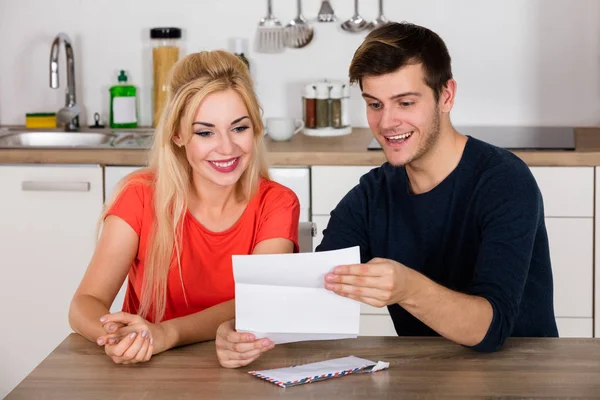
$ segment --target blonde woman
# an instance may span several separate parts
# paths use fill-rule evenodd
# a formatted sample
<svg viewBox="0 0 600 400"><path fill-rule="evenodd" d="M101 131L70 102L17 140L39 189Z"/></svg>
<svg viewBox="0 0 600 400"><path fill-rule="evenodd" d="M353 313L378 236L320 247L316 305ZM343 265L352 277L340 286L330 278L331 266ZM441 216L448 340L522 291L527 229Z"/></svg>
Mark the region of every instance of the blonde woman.
<svg viewBox="0 0 600 400"><path fill-rule="evenodd" d="M156 132L148 168L127 177L102 216L102 231L94 254L83 279L73 298L69 314L70 326L78 333L102 346L115 363L147 362L153 355L177 346L214 339L218 325L234 317L234 285L231 260L232 254L283 253L298 252L299 201L291 190L270 180L264 156L262 123L260 109L247 68L235 55L222 51L191 53L174 67L169 85L168 102ZM126 277L128 285L122 313L109 314L109 308Z"/></svg>

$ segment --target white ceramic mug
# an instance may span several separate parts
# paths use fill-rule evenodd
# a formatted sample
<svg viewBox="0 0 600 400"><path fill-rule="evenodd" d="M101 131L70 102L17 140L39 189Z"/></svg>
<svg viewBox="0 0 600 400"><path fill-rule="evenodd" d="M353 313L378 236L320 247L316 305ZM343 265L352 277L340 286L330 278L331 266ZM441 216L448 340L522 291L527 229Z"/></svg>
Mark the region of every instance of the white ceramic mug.
<svg viewBox="0 0 600 400"><path fill-rule="evenodd" d="M281 118L267 118L265 126L265 133L269 135L273 140L278 141L285 141L290 139L297 133L301 131L304 127L304 120L290 117L283 117Z"/></svg>

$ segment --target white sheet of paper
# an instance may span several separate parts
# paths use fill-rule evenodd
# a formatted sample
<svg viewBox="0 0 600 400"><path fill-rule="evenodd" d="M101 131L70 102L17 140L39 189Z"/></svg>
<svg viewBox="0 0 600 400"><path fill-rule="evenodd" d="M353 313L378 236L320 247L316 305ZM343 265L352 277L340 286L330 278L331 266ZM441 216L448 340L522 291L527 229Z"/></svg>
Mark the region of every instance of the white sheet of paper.
<svg viewBox="0 0 600 400"><path fill-rule="evenodd" d="M361 304L354 300L337 295L324 288L324 276L338 265L355 264L360 263L359 246L344 249L312 253L261 255L236 255L232 257L235 286L236 310L236 330L242 332L251 332L259 338L267 337L276 344L312 340L327 340L358 337Z"/></svg>

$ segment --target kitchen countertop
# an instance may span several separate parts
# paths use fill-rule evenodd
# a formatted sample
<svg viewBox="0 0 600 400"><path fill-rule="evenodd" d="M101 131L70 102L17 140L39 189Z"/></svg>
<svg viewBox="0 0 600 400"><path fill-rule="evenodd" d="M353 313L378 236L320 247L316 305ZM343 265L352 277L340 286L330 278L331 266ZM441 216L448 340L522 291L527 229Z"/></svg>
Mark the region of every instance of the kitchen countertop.
<svg viewBox="0 0 600 400"><path fill-rule="evenodd" d="M355 128L350 135L335 137L312 137L297 133L290 141L276 142L267 137L268 161L274 166L350 165L379 165L386 161L383 152L375 150L366 150L372 138L369 128ZM142 149L46 149L0 149L0 164L31 163L126 165L145 165L147 158L147 151ZM575 150L519 150L513 152L531 166L600 166L600 127L583 127L575 129Z"/></svg>
<svg viewBox="0 0 600 400"><path fill-rule="evenodd" d="M103 348L73 332L8 395L5 399L93 399L142 398L146 400L168 398L252 399L309 398L361 399L378 398L442 398L465 399L498 398L590 398L600 395L600 342L596 339L539 338L509 338L502 350L492 354L478 353L439 337L420 338L400 337L361 337L347 340L304 342L279 345L249 366L238 369L225 369L218 365L213 341L176 348L155 356L149 362L135 365L115 365L105 354ZM350 355L376 361L390 362L389 369L370 374L355 374L293 387L282 388L252 376L247 371L278 368L333 359Z"/></svg>

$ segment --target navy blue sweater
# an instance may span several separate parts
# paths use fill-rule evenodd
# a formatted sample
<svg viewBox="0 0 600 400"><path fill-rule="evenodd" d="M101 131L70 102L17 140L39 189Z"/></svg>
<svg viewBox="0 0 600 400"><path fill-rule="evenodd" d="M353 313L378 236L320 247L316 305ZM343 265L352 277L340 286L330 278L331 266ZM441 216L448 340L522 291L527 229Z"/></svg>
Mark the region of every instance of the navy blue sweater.
<svg viewBox="0 0 600 400"><path fill-rule="evenodd" d="M333 210L318 251L332 250L359 245L362 263L377 257L395 260L425 275L434 281L455 291L480 296L488 300L493 308L493 320L485 337L474 349L480 351L497 351L509 336L558 337L553 306L553 281L541 193L527 165L512 153L469 136L460 162L451 174L432 190L418 195L411 194L408 177L404 167L394 167L387 163L367 173ZM430 336L438 334L395 303L388 307L398 336Z"/></svg>

